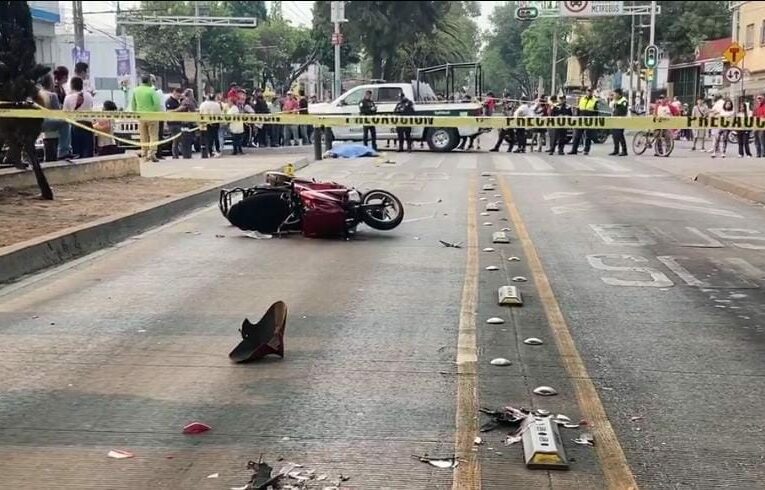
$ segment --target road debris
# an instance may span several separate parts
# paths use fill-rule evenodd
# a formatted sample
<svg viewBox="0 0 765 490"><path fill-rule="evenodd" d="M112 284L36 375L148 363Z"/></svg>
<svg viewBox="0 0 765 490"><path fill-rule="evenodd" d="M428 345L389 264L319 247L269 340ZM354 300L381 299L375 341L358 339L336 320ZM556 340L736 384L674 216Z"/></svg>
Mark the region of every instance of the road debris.
<svg viewBox="0 0 765 490"><path fill-rule="evenodd" d="M510 240L506 233L507 232L500 231L492 234L492 242L495 243L505 244L510 243Z"/></svg>
<svg viewBox="0 0 765 490"><path fill-rule="evenodd" d="M517 443L522 441L522 435L508 435L505 440L504 443L505 446L509 446Z"/></svg>
<svg viewBox="0 0 765 490"><path fill-rule="evenodd" d="M458 466L459 462L455 457L441 458L431 458L426 455L422 456L413 456L419 459L419 461L430 464L432 466L439 468L445 469L450 468L454 468Z"/></svg>
<svg viewBox="0 0 765 490"><path fill-rule="evenodd" d="M277 301L269 308L260 321L255 324L250 323L246 317L240 330L243 339L228 356L231 360L238 363L261 359L267 355L274 354L282 358L284 357L284 331L286 327L287 307L283 301Z"/></svg>
<svg viewBox="0 0 765 490"><path fill-rule="evenodd" d="M489 363L494 366L508 366L512 364L512 362L505 358L495 358Z"/></svg>
<svg viewBox="0 0 765 490"><path fill-rule="evenodd" d="M541 339L532 337L524 340L523 343L527 345L541 345L544 343Z"/></svg>
<svg viewBox="0 0 765 490"><path fill-rule="evenodd" d="M133 458L134 454L130 452L122 450L110 450L107 454L108 458L119 459L124 459Z"/></svg>
<svg viewBox="0 0 765 490"><path fill-rule="evenodd" d="M501 318L497 317L492 317L486 320L487 325L488 324L504 324L505 322L505 320Z"/></svg>
<svg viewBox="0 0 765 490"><path fill-rule="evenodd" d="M515 256L512 256L508 258L508 261L512 262L516 262L521 260L520 258Z"/></svg>
<svg viewBox="0 0 765 490"><path fill-rule="evenodd" d="M483 177L490 177L491 175L491 173L487 172L482 172L481 175Z"/></svg>
<svg viewBox="0 0 765 490"><path fill-rule="evenodd" d="M581 426L578 424L572 424L574 423L567 424L569 423L566 423L562 424L558 424L565 428L570 429L577 429Z"/></svg>
<svg viewBox="0 0 765 490"><path fill-rule="evenodd" d="M527 278L523 276L516 276L512 278L513 283L514 282L527 282Z"/></svg>
<svg viewBox="0 0 765 490"><path fill-rule="evenodd" d="M568 417L562 414L557 414L553 419L554 422L559 424L560 425L568 423L572 423L572 420Z"/></svg>
<svg viewBox="0 0 765 490"><path fill-rule="evenodd" d="M536 415L540 416L545 417L550 415L550 411L545 409L538 409L535 411Z"/></svg>
<svg viewBox="0 0 765 490"><path fill-rule="evenodd" d="M485 270L490 271L498 271L499 269L499 267L495 266L487 266L485 269Z"/></svg>
<svg viewBox="0 0 765 490"><path fill-rule="evenodd" d="M251 460L247 464L247 469L253 471L250 481L242 487L235 487L244 490L264 490L273 485L285 475L280 472L272 476L273 468L262 460L262 454L257 463ZM235 490L233 486L231 490Z"/></svg>
<svg viewBox="0 0 765 490"><path fill-rule="evenodd" d="M513 428L517 430L527 417L529 413L523 409L517 409L511 406L506 406L497 410L493 410L484 408L479 409L480 412L490 416L492 420L485 423L480 427L480 432L488 432L493 430L500 426Z"/></svg>
<svg viewBox="0 0 765 490"><path fill-rule="evenodd" d="M630 416L630 421L634 422L642 420L645 417L641 416L632 416L631 418Z"/></svg>
<svg viewBox="0 0 765 490"><path fill-rule="evenodd" d="M462 248L462 243L464 242L448 242L441 240L438 241L445 247L450 248Z"/></svg>
<svg viewBox="0 0 765 490"><path fill-rule="evenodd" d="M580 445L590 446L591 447L595 445L594 438L592 434L590 433L582 433L579 438L575 439L573 439L573 442Z"/></svg>
<svg viewBox="0 0 765 490"><path fill-rule="evenodd" d="M273 238L273 235L260 233L256 231L248 231L243 233L243 236L254 239L262 240L271 239Z"/></svg>
<svg viewBox="0 0 765 490"><path fill-rule="evenodd" d="M183 427L183 434L198 434L209 431L213 428L205 423L199 422L191 422Z"/></svg>
<svg viewBox="0 0 765 490"><path fill-rule="evenodd" d="M225 238L226 236L227 235L220 234L216 234L215 237L218 238Z"/></svg>
<svg viewBox="0 0 765 490"><path fill-rule="evenodd" d="M492 226L494 225L490 222L484 222L483 225L486 226Z"/></svg>
<svg viewBox="0 0 765 490"><path fill-rule="evenodd" d="M494 248L488 247L483 249L483 252L494 252L495 250Z"/></svg>
<svg viewBox="0 0 765 490"><path fill-rule="evenodd" d="M482 445L483 443L483 441L481 437L475 437L474 440L474 445Z"/></svg>
<svg viewBox="0 0 765 490"><path fill-rule="evenodd" d="M481 211L480 216L488 216L491 214L487 212L482 212Z"/></svg>
<svg viewBox="0 0 765 490"><path fill-rule="evenodd" d="M205 478L210 479L216 479L220 477L219 473L214 473L209 475Z"/></svg>
<svg viewBox="0 0 765 490"><path fill-rule="evenodd" d="M501 229L501 231L506 232L510 232L511 230L510 228L506 227L505 227Z"/></svg>
<svg viewBox="0 0 765 490"><path fill-rule="evenodd" d="M539 386L533 390L534 393L541 396L553 396L558 394L558 393L554 388L547 386Z"/></svg>

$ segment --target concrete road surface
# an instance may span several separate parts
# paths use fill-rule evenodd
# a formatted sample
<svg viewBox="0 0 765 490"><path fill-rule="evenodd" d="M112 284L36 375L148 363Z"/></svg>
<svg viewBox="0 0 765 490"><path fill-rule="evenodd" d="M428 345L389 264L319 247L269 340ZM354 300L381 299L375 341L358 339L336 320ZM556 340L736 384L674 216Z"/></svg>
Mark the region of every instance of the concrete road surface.
<svg viewBox="0 0 765 490"><path fill-rule="evenodd" d="M214 207L84 259L0 289L0 488L225 489L248 482L247 462L261 457L278 470L291 461L328 478L309 482L309 488L326 488L341 474L350 478L342 488L374 489L489 488L761 488L765 474L764 347L765 220L761 208L712 189L683 181L640 158L609 158L607 146L597 146L592 156L509 155L505 153L389 154L392 165L373 159L319 162L305 169L304 174L369 188L388 188L406 203L406 222L390 233L363 228L352 242L287 238L255 241L228 226ZM571 470L567 472L525 469L521 444L505 445L507 430L477 433L487 418L476 410L508 406L546 409L586 423L579 429L560 429ZM286 358L232 366L226 355L235 346L242 318L257 319L276 299L287 302ZM524 307L497 306L497 288L511 283L521 288ZM457 468L434 468L412 456L459 457ZM208 423L213 431L196 436L182 435L181 428L193 420ZM492 233L508 227L511 244L491 244ZM119 461L106 457L111 449L130 450L136 457ZM594 433L595 448L573 443L582 432ZM555 388L559 395L545 398L532 393L540 384ZM498 356L511 360L510 367L489 364ZM462 242L462 248L445 248L437 241ZM540 347L522 343L531 336L544 340ZM484 212L488 202L498 202L500 211ZM502 317L504 324L487 325L489 317Z"/></svg>

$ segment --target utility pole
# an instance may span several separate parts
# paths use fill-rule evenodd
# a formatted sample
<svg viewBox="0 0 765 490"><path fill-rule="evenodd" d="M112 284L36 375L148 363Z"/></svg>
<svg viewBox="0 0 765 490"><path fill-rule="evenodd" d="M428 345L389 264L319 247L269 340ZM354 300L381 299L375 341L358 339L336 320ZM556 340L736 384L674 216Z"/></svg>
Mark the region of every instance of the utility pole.
<svg viewBox="0 0 765 490"><path fill-rule="evenodd" d="M557 59L558 45L558 22L556 21L553 34L552 58L551 75L551 96L555 96L556 94Z"/></svg>
<svg viewBox="0 0 765 490"><path fill-rule="evenodd" d="M73 18L75 42L75 46L81 54L84 49L84 19L82 7L82 1L73 0Z"/></svg>
<svg viewBox="0 0 765 490"><path fill-rule="evenodd" d="M657 2L653 0L650 6L650 22L649 45L652 46L655 44L655 24L656 8ZM650 109L651 97L651 91L653 83L646 80L646 84L647 88L646 93L646 112Z"/></svg>
<svg viewBox="0 0 765 490"><path fill-rule="evenodd" d="M202 28L199 28L197 33L196 40L196 74L197 88L196 101L203 101L203 84L201 75L200 71L201 67L201 58L202 54L201 47L201 42ZM195 10L195 18L199 19L199 2L195 0L194 4Z"/></svg>
<svg viewBox="0 0 765 490"><path fill-rule="evenodd" d="M633 80L635 67L634 56L634 48L635 20L635 16L631 16L631 26L630 49L629 67L630 71L629 80L628 99L629 107L634 107L633 92ZM628 111L627 115L629 118L632 114L632 111Z"/></svg>
<svg viewBox="0 0 765 490"><path fill-rule="evenodd" d="M333 37L334 51L334 74L333 95L333 99L337 98L341 93L342 89L341 73L341 41L340 22L346 22L344 14L344 1L331 1L331 20L334 25L334 33Z"/></svg>

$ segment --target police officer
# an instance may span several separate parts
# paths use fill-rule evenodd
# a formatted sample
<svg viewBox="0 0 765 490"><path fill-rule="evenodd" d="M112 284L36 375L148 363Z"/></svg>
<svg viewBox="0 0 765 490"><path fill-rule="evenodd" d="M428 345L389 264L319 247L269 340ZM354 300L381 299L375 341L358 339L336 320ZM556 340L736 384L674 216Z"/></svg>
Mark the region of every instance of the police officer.
<svg viewBox="0 0 765 490"><path fill-rule="evenodd" d="M403 91L399 95L399 101L394 109L394 113L403 116L410 116L415 114L413 103L405 95ZM398 139L398 152L403 152L404 140L406 140L408 153L412 151L412 144L411 127L404 127L400 126L396 128Z"/></svg>
<svg viewBox="0 0 765 490"><path fill-rule="evenodd" d="M360 115L364 116L375 115L377 112L376 104L372 99L372 90L366 90L364 97L359 104ZM368 136L371 136L372 147L374 151L377 151L376 138L376 130L375 126L365 126L363 128L363 144L367 147Z"/></svg>
<svg viewBox="0 0 765 490"><path fill-rule="evenodd" d="M598 114L598 100L594 97L592 88L588 88L585 96L582 96L579 101L577 116L582 117L592 116ZM578 147L584 136L584 155L588 155L590 150L593 135L591 130L581 129L574 130L573 145L569 155L576 155L578 151Z"/></svg>
<svg viewBox="0 0 765 490"><path fill-rule="evenodd" d="M613 91L613 98L614 102L613 109L613 116L618 117L627 117L629 103L626 97L624 97L622 89L618 88ZM612 130L612 137L614 145L614 150L608 155L615 156L627 156L627 147L623 128L622 128Z"/></svg>
<svg viewBox="0 0 765 490"><path fill-rule="evenodd" d="M554 138L549 149L548 154L554 154L557 145L558 154L563 156L564 152L568 130L567 128L556 128L554 131ZM572 116L572 108L566 104L566 96L561 96L558 103L554 105L551 114L553 117L562 116Z"/></svg>

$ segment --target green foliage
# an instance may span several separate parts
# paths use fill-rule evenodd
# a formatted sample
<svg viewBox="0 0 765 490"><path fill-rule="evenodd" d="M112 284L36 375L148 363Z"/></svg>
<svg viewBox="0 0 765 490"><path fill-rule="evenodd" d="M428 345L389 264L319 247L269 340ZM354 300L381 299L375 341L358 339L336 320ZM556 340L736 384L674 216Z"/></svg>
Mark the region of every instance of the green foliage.
<svg viewBox="0 0 765 490"><path fill-rule="evenodd" d="M547 89L551 88L551 67L553 51L553 41L557 35L558 49L556 58L561 59L567 54L568 46L567 40L571 27L569 22L560 19L544 18L532 23L521 35L523 58L526 70L531 80L538 80L541 76ZM556 69L556 87L561 87L565 81L565 64L560 63Z"/></svg>
<svg viewBox="0 0 765 490"><path fill-rule="evenodd" d="M507 92L508 95L517 97L523 94L531 94L535 88L535 84L528 72L524 60L522 37L524 31L530 27L529 23L516 20L514 14L517 2L507 2L496 7L490 18L492 28L485 36L485 44L482 67L484 75L484 88L498 93Z"/></svg>
<svg viewBox="0 0 765 490"><path fill-rule="evenodd" d="M730 36L731 24L731 14L728 9L728 1L659 1L663 13L656 17L656 37L658 45L668 50L673 61L680 62L693 60L695 50L702 41Z"/></svg>

